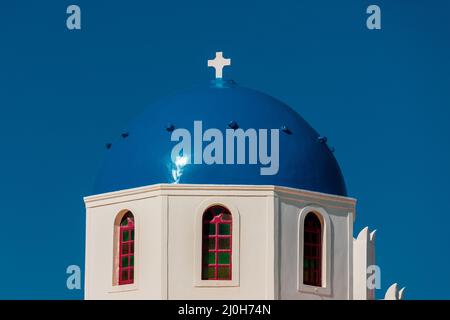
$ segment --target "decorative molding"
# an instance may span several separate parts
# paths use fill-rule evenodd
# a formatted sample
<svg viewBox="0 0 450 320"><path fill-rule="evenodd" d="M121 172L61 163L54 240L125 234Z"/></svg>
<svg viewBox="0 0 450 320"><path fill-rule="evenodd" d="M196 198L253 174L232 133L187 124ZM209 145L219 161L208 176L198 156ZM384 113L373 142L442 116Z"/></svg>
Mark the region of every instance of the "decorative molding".
<svg viewBox="0 0 450 320"><path fill-rule="evenodd" d="M116 202L124 202L132 200L143 199L160 195L167 195L171 192L176 191L176 195L193 195L194 191L196 195L203 196L226 196L223 194L211 194L211 192L237 191L241 193L250 193L251 196L263 196L272 195L276 192L279 196L292 195L308 197L311 201L316 200L323 200L338 203L352 207L356 205L356 199L348 197L333 195L312 191L272 185L215 185L193 184L157 184L146 186L84 197L84 201L87 207L94 207L109 204L114 200ZM197 193L203 191L206 193Z"/></svg>
<svg viewBox="0 0 450 320"><path fill-rule="evenodd" d="M169 271L169 265L168 261L169 257L168 255L169 251L169 201L167 196L163 196L161 199L161 230L162 228L161 237L161 295L162 299L168 300L169 284L169 277L168 279Z"/></svg>

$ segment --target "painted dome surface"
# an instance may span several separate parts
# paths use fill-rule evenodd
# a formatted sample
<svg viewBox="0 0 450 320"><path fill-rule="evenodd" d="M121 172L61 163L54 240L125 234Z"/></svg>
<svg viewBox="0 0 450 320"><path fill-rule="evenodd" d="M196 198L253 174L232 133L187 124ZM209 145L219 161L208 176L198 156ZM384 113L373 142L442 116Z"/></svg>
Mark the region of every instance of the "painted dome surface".
<svg viewBox="0 0 450 320"><path fill-rule="evenodd" d="M107 151L103 166L98 175L94 192L96 194L161 183L257 185L276 185L345 196L347 195L345 183L339 166L333 154L318 134L298 113L282 102L266 94L250 89L241 87L231 82L220 82L214 81L209 85L197 87L164 99L147 108L144 112L131 122L126 130L128 137L117 139ZM261 175L262 164L235 164L187 164L180 170L177 180L174 176L175 165L171 158L172 148L179 142L171 141L172 130L168 129L172 124L175 129L184 128L190 131L194 141L194 121L202 121L203 132L208 129L215 128L221 131L225 140L226 130L230 128L230 122L234 122L241 130L254 129L279 129L279 168L276 175ZM192 154L194 151L194 142L192 142ZM204 147L210 142L202 142Z"/></svg>

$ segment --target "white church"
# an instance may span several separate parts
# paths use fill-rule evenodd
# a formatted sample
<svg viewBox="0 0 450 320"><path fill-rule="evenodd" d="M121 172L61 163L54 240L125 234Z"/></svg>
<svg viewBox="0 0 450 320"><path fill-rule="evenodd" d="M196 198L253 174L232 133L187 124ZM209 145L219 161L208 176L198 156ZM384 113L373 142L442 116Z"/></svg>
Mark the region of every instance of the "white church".
<svg viewBox="0 0 450 320"><path fill-rule="evenodd" d="M104 163L99 173L93 195L84 198L86 212L85 299L357 299L375 299L375 288L370 278L377 269L375 261L375 232L365 228L358 233L353 228L356 217L356 199L348 196L342 173L326 138L318 134L298 113L282 102L264 93L243 87L222 77L222 70L232 62L219 51L214 60L208 60L208 66L215 69L215 79L205 85L195 87L155 103L132 121L115 142L108 143ZM382 298L392 300L403 300L404 290L393 284Z"/></svg>

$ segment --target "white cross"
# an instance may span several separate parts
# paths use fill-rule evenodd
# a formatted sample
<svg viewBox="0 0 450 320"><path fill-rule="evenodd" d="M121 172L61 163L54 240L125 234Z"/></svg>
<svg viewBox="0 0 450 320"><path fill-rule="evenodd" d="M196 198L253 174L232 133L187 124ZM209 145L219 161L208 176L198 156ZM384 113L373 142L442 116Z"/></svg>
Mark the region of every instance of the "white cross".
<svg viewBox="0 0 450 320"><path fill-rule="evenodd" d="M225 66L230 66L231 64L231 59L225 59L223 56L223 52L216 52L216 54L215 59L211 60L208 60L208 67L212 67L215 68L215 75L216 79L218 78L222 78L222 71Z"/></svg>

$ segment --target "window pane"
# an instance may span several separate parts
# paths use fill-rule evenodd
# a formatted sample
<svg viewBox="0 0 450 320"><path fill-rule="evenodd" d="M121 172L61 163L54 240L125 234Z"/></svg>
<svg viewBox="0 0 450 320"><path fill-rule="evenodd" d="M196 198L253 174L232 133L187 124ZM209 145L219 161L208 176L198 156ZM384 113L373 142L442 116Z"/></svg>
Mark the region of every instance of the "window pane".
<svg viewBox="0 0 450 320"><path fill-rule="evenodd" d="M223 221L231 221L232 219L232 218L231 214L227 213L223 213L222 218Z"/></svg>
<svg viewBox="0 0 450 320"><path fill-rule="evenodd" d="M128 267L128 257L122 257L122 267Z"/></svg>
<svg viewBox="0 0 450 320"><path fill-rule="evenodd" d="M219 280L229 280L231 278L231 274L230 269L229 267L219 267L218 270L218 276Z"/></svg>
<svg viewBox="0 0 450 320"><path fill-rule="evenodd" d="M304 256L310 257L311 256L311 252L310 247L309 245L305 245L304 248Z"/></svg>
<svg viewBox="0 0 450 320"><path fill-rule="evenodd" d="M134 230L132 230L131 233L131 239L134 240Z"/></svg>
<svg viewBox="0 0 450 320"><path fill-rule="evenodd" d="M123 270L121 274L122 274L122 280L128 280L128 270Z"/></svg>
<svg viewBox="0 0 450 320"><path fill-rule="evenodd" d="M215 216L216 216L222 213L223 212L223 208L219 206L214 206L216 207L212 207L211 210Z"/></svg>
<svg viewBox="0 0 450 320"><path fill-rule="evenodd" d="M121 241L128 241L129 239L129 231L123 231L123 235L122 239L124 239Z"/></svg>
<svg viewBox="0 0 450 320"><path fill-rule="evenodd" d="M130 256L130 265L133 266L134 266L134 256Z"/></svg>
<svg viewBox="0 0 450 320"><path fill-rule="evenodd" d="M304 267L305 271L307 269L309 269L309 264L310 266L309 261L308 259L304 259Z"/></svg>
<svg viewBox="0 0 450 320"><path fill-rule="evenodd" d="M219 224L219 234L222 235L230 235L230 224Z"/></svg>
<svg viewBox="0 0 450 320"><path fill-rule="evenodd" d="M202 270L202 280L210 280L215 278L215 270L217 270L213 267L204 267Z"/></svg>
<svg viewBox="0 0 450 320"><path fill-rule="evenodd" d="M216 255L215 252L208 252L208 264L214 264L216 263L215 260Z"/></svg>
<svg viewBox="0 0 450 320"><path fill-rule="evenodd" d="M215 277L215 268L213 267L207 267L205 266L202 270L202 280L207 280L216 278Z"/></svg>
<svg viewBox="0 0 450 320"><path fill-rule="evenodd" d="M211 268L214 272L214 269L213 267L203 266L202 269L202 280L206 280L214 277L214 273L213 271L212 273L212 277L210 277L210 270Z"/></svg>
<svg viewBox="0 0 450 320"><path fill-rule="evenodd" d="M230 264L230 253L226 252L227 253L223 252L220 252L219 255L219 264Z"/></svg>
<svg viewBox="0 0 450 320"><path fill-rule="evenodd" d="M202 265L208 265L209 254L208 253L205 249L202 253Z"/></svg>
<svg viewBox="0 0 450 320"><path fill-rule="evenodd" d="M205 242L205 247L206 245L208 249L215 249L215 238L208 238L204 240Z"/></svg>
<svg viewBox="0 0 450 320"><path fill-rule="evenodd" d="M211 235L215 235L216 231L215 233L215 224L207 223L205 224L204 225L204 236Z"/></svg>
<svg viewBox="0 0 450 320"><path fill-rule="evenodd" d="M316 246L311 246L310 248L311 252L311 256L314 257L318 256L317 255L317 250Z"/></svg>
<svg viewBox="0 0 450 320"><path fill-rule="evenodd" d="M130 246L130 252L133 253L134 253L134 243L131 243Z"/></svg>
<svg viewBox="0 0 450 320"><path fill-rule="evenodd" d="M230 244L230 238L219 238L219 244L218 242L219 248L220 249L231 249Z"/></svg>
<svg viewBox="0 0 450 320"><path fill-rule="evenodd" d="M202 265L202 280L205 280L207 277L207 267L204 265Z"/></svg>
<svg viewBox="0 0 450 320"><path fill-rule="evenodd" d="M127 244L123 244L122 247L122 254L128 254L129 252L129 245Z"/></svg>
<svg viewBox="0 0 450 320"><path fill-rule="evenodd" d="M214 279L215 277L215 268L213 267L208 267L208 279Z"/></svg>
<svg viewBox="0 0 450 320"><path fill-rule="evenodd" d="M132 269L134 268L130 269L130 279L131 281L134 280L134 269Z"/></svg>

